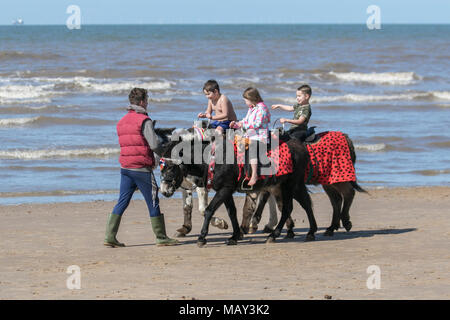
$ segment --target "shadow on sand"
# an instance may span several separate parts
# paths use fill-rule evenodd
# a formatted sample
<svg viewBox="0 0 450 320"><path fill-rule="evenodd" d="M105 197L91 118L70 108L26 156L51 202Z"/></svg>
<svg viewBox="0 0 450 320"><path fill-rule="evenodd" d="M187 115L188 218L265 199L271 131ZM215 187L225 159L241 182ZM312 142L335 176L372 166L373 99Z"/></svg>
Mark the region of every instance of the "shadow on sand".
<svg viewBox="0 0 450 320"><path fill-rule="evenodd" d="M324 236L324 232L327 228L319 228L315 241L336 241L372 237L378 235L396 235L416 231L416 228L410 228L396 229L396 228L372 230L357 230L348 232L344 231L336 231L332 237ZM269 234L258 230L256 233L244 235L243 240L238 241L238 245L259 245L264 244ZM300 243L305 241L308 228L294 228L295 237L290 239L285 239L286 233L285 231L281 233L281 236L276 239L276 243L300 242ZM230 238L232 234L230 231L226 233L212 233L208 234L207 241L207 246L224 246L226 241ZM190 244L197 244L198 234L189 234L184 237L177 238L183 245ZM145 244L127 245L127 247L150 246L156 245L154 244Z"/></svg>

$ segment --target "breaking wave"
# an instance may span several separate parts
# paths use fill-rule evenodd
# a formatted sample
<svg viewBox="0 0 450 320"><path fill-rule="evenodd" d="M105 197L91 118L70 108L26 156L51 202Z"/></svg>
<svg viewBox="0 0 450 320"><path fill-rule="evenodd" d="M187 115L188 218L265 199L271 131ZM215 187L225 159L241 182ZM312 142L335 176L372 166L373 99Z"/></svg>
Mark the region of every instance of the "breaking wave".
<svg viewBox="0 0 450 320"><path fill-rule="evenodd" d="M333 96L312 97L311 100L313 103L346 101L353 102L367 102L388 101L392 101L419 100L426 101L441 100L450 101L450 92L446 91L433 91L429 92L415 92L394 94L380 95L349 94ZM292 102L292 99L288 100Z"/></svg>
<svg viewBox="0 0 450 320"><path fill-rule="evenodd" d="M138 81L129 80L113 81L84 77L74 77L70 78L33 78L27 79L15 78L1 79L0 84L0 103L50 103L52 97L76 92L117 94L127 92L136 87L141 87L153 91L162 91L170 89L175 84L174 81L145 79ZM167 102L167 100L162 100L162 102Z"/></svg>
<svg viewBox="0 0 450 320"><path fill-rule="evenodd" d="M408 85L416 82L422 80L422 78L413 72L395 72L373 73L344 72L343 73L330 71L329 75L341 81L352 82L361 82L374 84L397 85Z"/></svg>
<svg viewBox="0 0 450 320"><path fill-rule="evenodd" d="M18 51L0 51L0 61L17 60L31 59L36 60L53 60L61 58L61 56L57 54L51 53L40 54L30 53Z"/></svg>
<svg viewBox="0 0 450 320"><path fill-rule="evenodd" d="M96 148L74 149L54 149L32 150L0 150L0 159L35 159L58 158L88 158L107 157L117 155L119 154L120 150L119 148L108 148L105 147L101 148Z"/></svg>
<svg viewBox="0 0 450 320"><path fill-rule="evenodd" d="M386 150L387 146L383 143L378 143L380 144L355 144L355 149L358 150L370 152L376 152Z"/></svg>

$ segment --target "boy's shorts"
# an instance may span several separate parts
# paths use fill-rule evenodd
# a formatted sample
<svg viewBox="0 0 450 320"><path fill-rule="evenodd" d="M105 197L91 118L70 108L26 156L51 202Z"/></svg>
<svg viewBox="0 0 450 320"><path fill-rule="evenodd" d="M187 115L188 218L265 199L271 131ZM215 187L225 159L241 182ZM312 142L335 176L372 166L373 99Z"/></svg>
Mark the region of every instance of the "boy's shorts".
<svg viewBox="0 0 450 320"><path fill-rule="evenodd" d="M222 127L224 130L229 129L230 129L230 125L231 121L230 120L222 121L215 120L210 123L210 127L214 129L218 127Z"/></svg>

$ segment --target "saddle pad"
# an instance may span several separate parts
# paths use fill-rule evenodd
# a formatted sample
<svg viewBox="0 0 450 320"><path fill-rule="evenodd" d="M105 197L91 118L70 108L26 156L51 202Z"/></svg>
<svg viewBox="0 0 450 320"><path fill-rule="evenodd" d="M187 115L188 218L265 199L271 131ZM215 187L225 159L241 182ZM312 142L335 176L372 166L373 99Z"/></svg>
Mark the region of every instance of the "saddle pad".
<svg viewBox="0 0 450 320"><path fill-rule="evenodd" d="M340 182L356 181L355 169L351 160L350 152L347 141L342 132L336 131L331 131L327 132L323 132L318 134L320 138L318 143L306 144L310 157L310 161L307 166L305 177L305 182L309 184L316 184L327 185Z"/></svg>
<svg viewBox="0 0 450 320"><path fill-rule="evenodd" d="M271 175L259 175L258 180L273 176L275 174L276 177L288 174L293 172L293 164L291 154L288 145L284 142L280 141L278 148L274 149L272 153L271 149L267 150L267 156L270 160L273 166ZM245 165L245 152L238 152L235 144L235 149L237 161L239 168L239 173L238 182L245 175L246 179L250 179L250 176L246 173L244 173L245 169L244 167Z"/></svg>

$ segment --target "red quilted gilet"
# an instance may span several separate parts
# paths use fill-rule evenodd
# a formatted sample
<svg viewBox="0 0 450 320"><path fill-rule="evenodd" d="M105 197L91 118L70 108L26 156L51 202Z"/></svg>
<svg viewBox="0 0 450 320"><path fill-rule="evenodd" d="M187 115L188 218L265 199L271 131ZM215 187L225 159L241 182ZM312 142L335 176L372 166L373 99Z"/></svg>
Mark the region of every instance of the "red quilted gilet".
<svg viewBox="0 0 450 320"><path fill-rule="evenodd" d="M145 114L136 113L134 110L130 110L117 124L117 131L119 139L120 149L121 147L119 161L122 168L134 168L153 167L155 162L153 152L150 148L146 140L142 134L141 128L144 121L150 118Z"/></svg>

